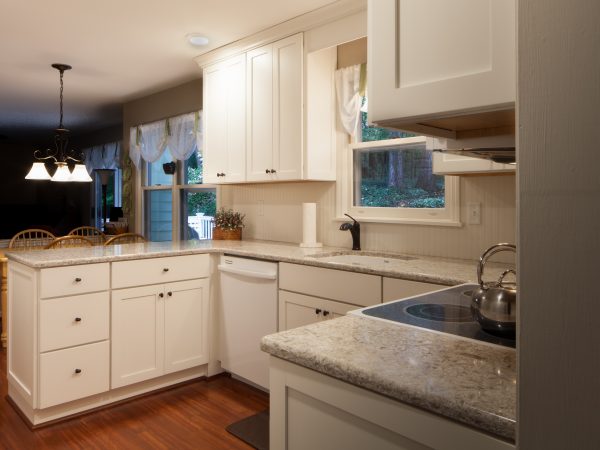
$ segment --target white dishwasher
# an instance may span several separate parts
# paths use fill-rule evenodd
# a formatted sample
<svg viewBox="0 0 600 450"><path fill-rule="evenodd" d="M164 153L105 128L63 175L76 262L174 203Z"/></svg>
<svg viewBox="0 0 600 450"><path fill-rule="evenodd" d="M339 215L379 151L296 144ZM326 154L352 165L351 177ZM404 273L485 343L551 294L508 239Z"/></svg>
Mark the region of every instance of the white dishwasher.
<svg viewBox="0 0 600 450"><path fill-rule="evenodd" d="M269 368L268 355L260 350L260 341L262 337L277 332L277 306L278 290L277 279L278 263L228 256L221 256L219 265L221 302L220 307L220 355L222 368L265 389L269 389Z"/></svg>

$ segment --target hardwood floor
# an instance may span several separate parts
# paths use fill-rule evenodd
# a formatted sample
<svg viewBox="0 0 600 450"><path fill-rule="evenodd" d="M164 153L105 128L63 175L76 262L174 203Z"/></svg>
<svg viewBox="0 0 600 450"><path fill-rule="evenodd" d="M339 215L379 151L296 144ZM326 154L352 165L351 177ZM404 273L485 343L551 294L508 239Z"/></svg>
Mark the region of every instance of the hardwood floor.
<svg viewBox="0 0 600 450"><path fill-rule="evenodd" d="M169 449L227 450L251 448L227 432L224 428L229 424L268 408L268 395L227 376L219 376L212 379L196 382L99 411L37 430L31 431L6 400L7 389L6 368L6 350L0 350L0 449L18 450L35 449L79 449L83 450L128 449Z"/></svg>

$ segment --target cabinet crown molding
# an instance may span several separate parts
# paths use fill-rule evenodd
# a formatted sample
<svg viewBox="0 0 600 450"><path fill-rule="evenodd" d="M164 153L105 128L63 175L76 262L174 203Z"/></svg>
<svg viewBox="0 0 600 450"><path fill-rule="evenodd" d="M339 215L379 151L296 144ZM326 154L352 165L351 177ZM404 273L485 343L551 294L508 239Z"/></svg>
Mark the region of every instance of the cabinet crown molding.
<svg viewBox="0 0 600 450"><path fill-rule="evenodd" d="M300 32L304 32L316 27L321 26L333 21L367 10L367 4L366 0L340 0L291 19L251 35L198 56L193 59L202 69L207 65L215 63L227 58L276 41Z"/></svg>

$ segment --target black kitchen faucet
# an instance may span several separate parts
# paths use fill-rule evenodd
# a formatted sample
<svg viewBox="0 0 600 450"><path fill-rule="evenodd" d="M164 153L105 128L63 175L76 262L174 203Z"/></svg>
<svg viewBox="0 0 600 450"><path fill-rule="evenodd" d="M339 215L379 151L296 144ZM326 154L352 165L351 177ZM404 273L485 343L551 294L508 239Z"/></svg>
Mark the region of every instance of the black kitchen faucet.
<svg viewBox="0 0 600 450"><path fill-rule="evenodd" d="M360 241L360 223L351 216L347 214L343 214L353 220L353 223L348 222L342 223L339 229L344 231L349 230L351 234L353 242L352 250L361 250Z"/></svg>

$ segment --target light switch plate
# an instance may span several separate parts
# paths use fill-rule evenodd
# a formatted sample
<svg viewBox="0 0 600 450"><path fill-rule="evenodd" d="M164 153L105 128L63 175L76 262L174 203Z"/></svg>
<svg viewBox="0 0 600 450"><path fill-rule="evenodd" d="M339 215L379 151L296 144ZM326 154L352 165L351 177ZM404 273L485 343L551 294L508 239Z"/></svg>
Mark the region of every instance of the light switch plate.
<svg viewBox="0 0 600 450"><path fill-rule="evenodd" d="M481 203L469 202L467 205L467 224L477 225L481 224Z"/></svg>

